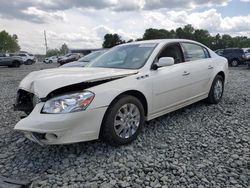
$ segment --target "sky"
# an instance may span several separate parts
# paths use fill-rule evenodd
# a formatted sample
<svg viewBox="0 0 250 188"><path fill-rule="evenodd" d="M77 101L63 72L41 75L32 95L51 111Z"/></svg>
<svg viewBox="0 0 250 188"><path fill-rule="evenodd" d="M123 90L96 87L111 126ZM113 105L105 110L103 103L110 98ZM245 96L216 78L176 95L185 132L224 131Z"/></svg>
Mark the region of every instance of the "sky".
<svg viewBox="0 0 250 188"><path fill-rule="evenodd" d="M213 35L218 33L223 34L229 34L233 36L246 36L250 37L250 0L153 0L10 0L0 0L0 31L5 30L11 34L17 34L21 50L27 51L36 54L45 54L44 30L46 30L48 45L49 49L58 48L65 42L71 49L84 48L97 48L101 47L103 40L103 36L107 33L117 33L125 40L141 38L146 28L161 28L169 30L184 26L191 23L196 29L206 29Z"/></svg>

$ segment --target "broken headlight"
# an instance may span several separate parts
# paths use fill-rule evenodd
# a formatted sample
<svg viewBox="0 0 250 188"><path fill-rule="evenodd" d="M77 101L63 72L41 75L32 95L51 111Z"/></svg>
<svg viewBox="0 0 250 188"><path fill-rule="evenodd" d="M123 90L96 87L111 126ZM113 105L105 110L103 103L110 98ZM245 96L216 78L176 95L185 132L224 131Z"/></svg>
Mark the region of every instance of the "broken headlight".
<svg viewBox="0 0 250 188"><path fill-rule="evenodd" d="M55 114L60 113L67 113L80 111L85 110L92 101L94 97L94 93L93 93L89 91L85 91L85 92L63 95L52 98L47 101L46 102L42 110L43 113L51 113Z"/></svg>

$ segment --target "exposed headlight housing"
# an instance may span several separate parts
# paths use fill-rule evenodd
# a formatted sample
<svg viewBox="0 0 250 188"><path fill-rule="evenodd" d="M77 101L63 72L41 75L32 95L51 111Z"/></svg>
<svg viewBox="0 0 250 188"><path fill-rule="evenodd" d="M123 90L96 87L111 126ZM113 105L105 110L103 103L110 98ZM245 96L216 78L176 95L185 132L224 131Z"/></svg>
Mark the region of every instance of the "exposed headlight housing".
<svg viewBox="0 0 250 188"><path fill-rule="evenodd" d="M83 92L70 94L58 96L50 99L47 101L46 102L42 110L43 114L44 113L61 114L66 113L76 112L81 111L86 109L92 101L95 95L91 92L89 91L85 91Z"/></svg>

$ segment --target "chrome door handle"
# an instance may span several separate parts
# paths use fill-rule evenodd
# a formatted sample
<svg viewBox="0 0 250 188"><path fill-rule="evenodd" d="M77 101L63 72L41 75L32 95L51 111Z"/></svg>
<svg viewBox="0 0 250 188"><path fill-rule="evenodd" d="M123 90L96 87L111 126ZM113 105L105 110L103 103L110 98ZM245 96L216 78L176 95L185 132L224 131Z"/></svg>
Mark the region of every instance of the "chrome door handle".
<svg viewBox="0 0 250 188"><path fill-rule="evenodd" d="M183 74L183 76L186 76L190 74L190 72L184 71Z"/></svg>
<svg viewBox="0 0 250 188"><path fill-rule="evenodd" d="M213 69L213 66L209 65L208 68L209 69Z"/></svg>

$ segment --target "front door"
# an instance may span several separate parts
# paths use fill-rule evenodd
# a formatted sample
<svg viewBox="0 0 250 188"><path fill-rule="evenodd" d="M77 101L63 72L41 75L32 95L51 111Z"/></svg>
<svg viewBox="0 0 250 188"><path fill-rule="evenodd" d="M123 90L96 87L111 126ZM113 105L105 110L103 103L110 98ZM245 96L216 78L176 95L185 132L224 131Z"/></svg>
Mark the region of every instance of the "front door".
<svg viewBox="0 0 250 188"><path fill-rule="evenodd" d="M193 81L189 75L190 74L190 70L189 66L184 63L184 57L180 45L178 43L172 44L165 47L161 52L156 59L156 63L160 57L173 57L175 61L175 64L171 66L161 67L156 70L151 71L150 75L153 81L153 107L152 105L153 110L153 114L156 114L169 108L176 105L180 104L185 101L188 97L189 90L191 85Z"/></svg>

